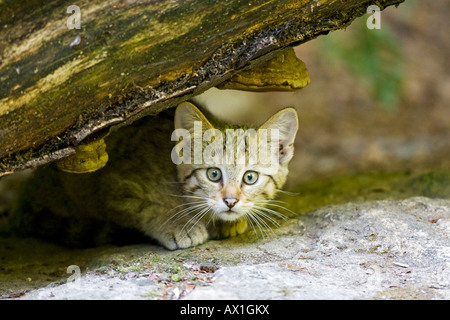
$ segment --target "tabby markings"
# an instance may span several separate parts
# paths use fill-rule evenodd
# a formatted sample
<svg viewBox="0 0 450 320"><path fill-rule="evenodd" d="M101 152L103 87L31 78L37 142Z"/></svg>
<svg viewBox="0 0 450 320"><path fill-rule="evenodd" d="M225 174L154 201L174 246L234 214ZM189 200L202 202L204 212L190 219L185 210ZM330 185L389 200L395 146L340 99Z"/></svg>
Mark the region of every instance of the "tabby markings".
<svg viewBox="0 0 450 320"><path fill-rule="evenodd" d="M235 164L262 165L266 167L270 171L277 172L279 163L279 129L250 129L246 130L240 129L226 129L224 133L217 129L209 129L202 132L202 121L195 121L194 126L193 133L186 129L179 128L173 131L171 138L172 141L179 141L172 150L171 157L174 164L197 164L218 165L222 164L231 165Z"/></svg>

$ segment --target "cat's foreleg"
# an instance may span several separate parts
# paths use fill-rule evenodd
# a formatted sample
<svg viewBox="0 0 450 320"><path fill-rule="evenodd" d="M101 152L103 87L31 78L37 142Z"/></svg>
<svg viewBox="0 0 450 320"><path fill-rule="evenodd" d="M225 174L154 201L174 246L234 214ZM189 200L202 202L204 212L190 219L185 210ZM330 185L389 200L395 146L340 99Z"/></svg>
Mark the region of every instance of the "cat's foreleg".
<svg viewBox="0 0 450 320"><path fill-rule="evenodd" d="M217 220L212 223L208 223L208 230L211 239L220 239L232 237L236 236L245 232L248 228L248 223L247 218L243 217L234 221L227 221Z"/></svg>

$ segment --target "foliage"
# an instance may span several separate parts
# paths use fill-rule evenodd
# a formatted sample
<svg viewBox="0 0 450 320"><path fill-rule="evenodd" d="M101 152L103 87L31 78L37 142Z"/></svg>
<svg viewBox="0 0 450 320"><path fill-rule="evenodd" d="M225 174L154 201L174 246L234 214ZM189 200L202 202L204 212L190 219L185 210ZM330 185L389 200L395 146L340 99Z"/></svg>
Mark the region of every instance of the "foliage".
<svg viewBox="0 0 450 320"><path fill-rule="evenodd" d="M358 77L368 82L372 90L373 99L387 110L391 110L395 109L401 94L403 84L405 79L404 67L404 54L399 43L400 41L386 23L381 23L381 29L369 29L366 24L368 17L367 15L354 22L348 30L337 32L321 39L322 51L327 59L337 64L345 66L349 71Z"/></svg>

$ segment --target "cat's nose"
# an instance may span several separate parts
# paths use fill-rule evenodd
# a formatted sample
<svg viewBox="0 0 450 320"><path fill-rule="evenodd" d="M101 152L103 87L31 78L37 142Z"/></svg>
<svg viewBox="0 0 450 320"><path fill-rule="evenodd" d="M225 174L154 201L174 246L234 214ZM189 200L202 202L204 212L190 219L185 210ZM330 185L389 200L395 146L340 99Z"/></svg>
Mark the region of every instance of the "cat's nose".
<svg viewBox="0 0 450 320"><path fill-rule="evenodd" d="M239 200L233 197L227 197L223 198L223 200L225 203L230 209L234 207Z"/></svg>

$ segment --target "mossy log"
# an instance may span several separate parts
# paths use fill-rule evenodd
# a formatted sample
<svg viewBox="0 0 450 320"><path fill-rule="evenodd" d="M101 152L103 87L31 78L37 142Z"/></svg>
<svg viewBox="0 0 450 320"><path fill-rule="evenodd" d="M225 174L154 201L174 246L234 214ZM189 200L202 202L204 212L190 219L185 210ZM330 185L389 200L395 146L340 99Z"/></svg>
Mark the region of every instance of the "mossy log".
<svg viewBox="0 0 450 320"><path fill-rule="evenodd" d="M75 3L80 10L79 30L76 25L77 12L69 10L67 1L54 0L48 1L27 0L23 1L0 1L0 176L62 158L74 153L74 146L105 134L111 126L130 122L143 115L156 114L227 80L241 71L269 60L287 47L300 44L330 31L346 27L357 17L365 14L369 5L376 4L382 10L387 6L400 4L403 0L383 0L375 1L351 0L233 0L220 1L202 0L120 1L80 0Z"/></svg>

